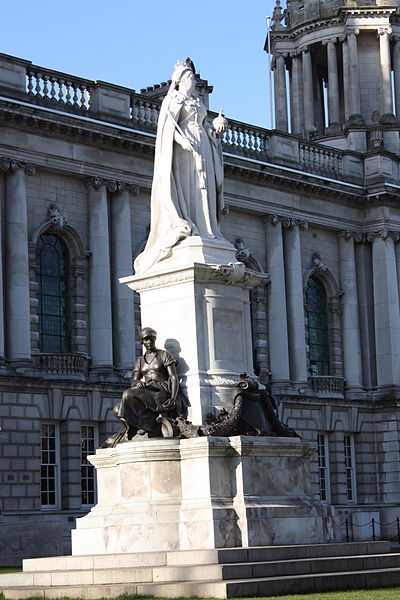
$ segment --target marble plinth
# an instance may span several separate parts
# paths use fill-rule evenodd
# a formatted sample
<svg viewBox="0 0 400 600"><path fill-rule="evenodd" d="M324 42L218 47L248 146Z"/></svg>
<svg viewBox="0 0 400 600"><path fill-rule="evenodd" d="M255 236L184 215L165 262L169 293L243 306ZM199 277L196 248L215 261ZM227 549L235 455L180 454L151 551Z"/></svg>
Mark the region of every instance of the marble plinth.
<svg viewBox="0 0 400 600"><path fill-rule="evenodd" d="M321 543L333 540L333 518L329 508L311 500L309 460L313 447L297 438L236 437L227 438L207 437L184 440L162 439L125 443L109 449L99 450L89 459L97 469L98 491L98 504L84 517L77 519L76 529L72 533L72 551L73 555L136 552L162 550L204 549L282 544Z"/></svg>
<svg viewBox="0 0 400 600"><path fill-rule="evenodd" d="M172 257L159 263L147 274L127 277L119 280L140 293L142 326L150 326L157 331L157 346L167 348L178 360L178 371L184 391L188 395L191 405L189 417L192 422L199 425L203 423L206 414L224 406L231 409L230 397L232 388L243 371L253 375L253 364L249 291L252 287L268 281L267 275L254 272L236 261L233 246L224 240L205 241L198 237L192 237L177 245L173 250Z"/></svg>

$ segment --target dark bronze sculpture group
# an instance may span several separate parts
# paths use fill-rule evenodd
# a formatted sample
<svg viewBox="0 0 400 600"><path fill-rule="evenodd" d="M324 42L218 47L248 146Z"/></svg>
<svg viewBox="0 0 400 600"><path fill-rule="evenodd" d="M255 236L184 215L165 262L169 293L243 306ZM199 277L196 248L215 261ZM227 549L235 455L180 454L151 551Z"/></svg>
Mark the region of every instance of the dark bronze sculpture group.
<svg viewBox="0 0 400 600"><path fill-rule="evenodd" d="M296 432L282 424L277 415L275 403L271 395L254 380L243 373L232 393L232 410L228 412L224 408L217 417L209 412L203 425L195 426L187 420L189 401L180 389L177 371L177 361L169 351L157 349L155 342L157 334L153 329L146 327L140 331L139 338L146 351L135 363L131 387L123 392L121 401L114 407L114 414L124 425L122 430L105 441L101 447L113 447L119 443L129 441L136 437L145 436L150 438L165 437L176 437L185 438L210 435L217 436L251 435L258 436L296 436Z"/></svg>

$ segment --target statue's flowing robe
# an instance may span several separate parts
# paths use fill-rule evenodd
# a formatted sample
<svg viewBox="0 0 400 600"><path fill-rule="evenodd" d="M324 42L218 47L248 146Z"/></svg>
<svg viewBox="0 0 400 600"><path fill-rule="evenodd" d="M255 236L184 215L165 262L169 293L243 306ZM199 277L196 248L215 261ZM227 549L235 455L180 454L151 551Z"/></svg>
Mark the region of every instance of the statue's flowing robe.
<svg viewBox="0 0 400 600"><path fill-rule="evenodd" d="M177 90L171 90L162 103L158 122L151 203L151 224L149 237L145 248L135 261L135 273L144 273L158 262L170 256L175 245L190 235L199 235L204 238L212 238L221 237L218 224L218 219L224 205L223 194L223 165L221 144L214 131L206 122L206 108L199 98L186 98ZM174 141L174 135L183 134L190 142L193 150L186 150Z"/></svg>

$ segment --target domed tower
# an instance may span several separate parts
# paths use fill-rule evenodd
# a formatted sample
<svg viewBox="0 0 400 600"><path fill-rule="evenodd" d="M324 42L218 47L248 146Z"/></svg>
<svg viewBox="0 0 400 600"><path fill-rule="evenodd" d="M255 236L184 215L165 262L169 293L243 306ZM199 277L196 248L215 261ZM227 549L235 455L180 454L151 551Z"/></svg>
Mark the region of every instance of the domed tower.
<svg viewBox="0 0 400 600"><path fill-rule="evenodd" d="M309 138L318 138L321 142L343 148L347 147L362 151L377 138L381 137L387 150L399 153L400 81L400 0L287 0L285 9L278 0L271 20L270 43L274 76L275 110L275 128L284 131L288 131Z"/></svg>

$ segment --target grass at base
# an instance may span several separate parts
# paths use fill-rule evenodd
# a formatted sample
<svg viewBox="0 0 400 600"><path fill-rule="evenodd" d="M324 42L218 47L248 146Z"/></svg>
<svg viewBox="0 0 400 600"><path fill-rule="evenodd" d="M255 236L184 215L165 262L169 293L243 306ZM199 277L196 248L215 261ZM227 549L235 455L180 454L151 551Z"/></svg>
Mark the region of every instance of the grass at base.
<svg viewBox="0 0 400 600"><path fill-rule="evenodd" d="M385 588L328 592L320 592L309 594L299 594L279 596L258 597L246 598L242 598L239 600L400 600L400 587L394 588ZM116 597L115 600L154 600L154 596L123 596ZM177 598L174 600L217 600L213 598L205 598L199 599L193 597L191 598ZM25 600L43 600L43 598L36 597L32 597ZM77 600L63 597L58 600ZM0 600L4 600L4 596L0 591ZM157 597L157 600L171 600L165 598ZM104 600L102 597L97 600Z"/></svg>
<svg viewBox="0 0 400 600"><path fill-rule="evenodd" d="M0 573L7 573L18 572L22 572L22 567L16 566L7 566L3 567L0 567Z"/></svg>

